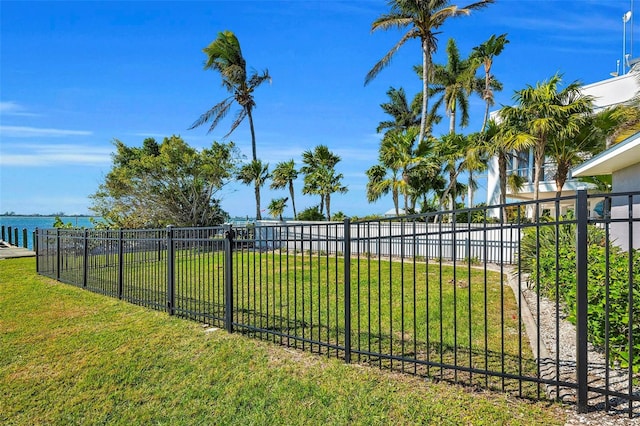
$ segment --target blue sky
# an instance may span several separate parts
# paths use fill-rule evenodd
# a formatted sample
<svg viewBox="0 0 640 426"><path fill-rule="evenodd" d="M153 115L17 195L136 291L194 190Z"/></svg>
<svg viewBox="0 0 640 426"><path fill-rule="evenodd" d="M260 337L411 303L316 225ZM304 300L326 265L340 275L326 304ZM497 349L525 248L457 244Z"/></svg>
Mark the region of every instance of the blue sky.
<svg viewBox="0 0 640 426"><path fill-rule="evenodd" d="M389 9L383 0L212 1L208 2L134 1L125 2L7 1L0 1L0 212L11 211L23 214L61 212L72 214L88 213L92 195L110 169L114 138L131 145L140 145L144 138L178 135L198 149L223 140L231 121L224 121L209 135L206 126L187 131L197 117L226 96L217 73L203 70L203 49L223 30L231 30L238 36L249 68L268 69L274 80L255 91L257 107L254 113L258 156L271 165L293 158L299 166L302 152L323 143L343 159L337 166L350 192L332 197L332 211L358 216L384 212L393 206L389 197L369 205L365 197L366 169L376 163L380 136L374 131L380 121L387 119L379 105L387 100L388 87L403 87L412 97L422 86L411 67L421 61L418 42L409 42L400 50L393 61L368 87L363 85L365 73L401 38L401 31L370 32L371 22ZM497 104L510 104L513 92L561 72L566 82L579 80L585 84L608 78L622 54L623 14L630 9L630 0L498 0L494 4L467 17L452 20L443 27L434 61L444 63L446 41L453 36L463 56L494 34L508 33L509 45L495 61L493 71L505 89L496 95ZM253 189L233 182L218 193L224 209L234 216L253 215ZM248 158L252 155L248 124L244 123L227 140L233 140ZM467 132L480 130L483 109L481 98L471 99L471 121ZM297 210L318 204L318 198L296 194ZM271 199L288 195L283 191L271 191L265 187L262 197L264 209ZM487 194L483 182L475 199L482 202ZM631 22L627 26L627 51L631 50ZM435 135L447 132L445 120Z"/></svg>

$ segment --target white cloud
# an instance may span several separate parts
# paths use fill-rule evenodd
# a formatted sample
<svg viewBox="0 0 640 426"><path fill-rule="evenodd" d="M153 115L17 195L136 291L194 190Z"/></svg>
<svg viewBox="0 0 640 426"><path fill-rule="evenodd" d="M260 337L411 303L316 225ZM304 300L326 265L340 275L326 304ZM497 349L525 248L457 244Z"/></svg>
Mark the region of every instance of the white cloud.
<svg viewBox="0 0 640 426"><path fill-rule="evenodd" d="M41 128L22 126L0 126L0 137L53 137L76 136L87 136L92 135L92 131L78 130L72 130L48 128Z"/></svg>
<svg viewBox="0 0 640 426"><path fill-rule="evenodd" d="M24 107L16 102L12 101L0 101L0 115L24 116L35 117L39 115L32 113L26 111Z"/></svg>
<svg viewBox="0 0 640 426"><path fill-rule="evenodd" d="M111 161L111 148L107 147L95 147L83 145L78 145L65 144L61 145L26 145L20 146L20 152L14 152L10 153L4 152L0 153L0 165L5 166L52 166L75 165L86 165L90 166L101 165L108 165Z"/></svg>

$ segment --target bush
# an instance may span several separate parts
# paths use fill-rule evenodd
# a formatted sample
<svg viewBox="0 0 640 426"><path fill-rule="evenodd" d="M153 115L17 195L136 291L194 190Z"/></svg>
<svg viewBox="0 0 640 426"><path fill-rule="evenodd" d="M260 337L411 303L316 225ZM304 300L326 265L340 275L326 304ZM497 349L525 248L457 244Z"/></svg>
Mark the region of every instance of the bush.
<svg viewBox="0 0 640 426"><path fill-rule="evenodd" d="M629 300L629 260L632 255L633 297L636 302L640 297L640 251L623 252L620 248L611 244L607 248L604 230L595 226L588 226L587 239L588 272L588 338L591 343L603 349L606 343L607 307L607 297L608 301L609 347L612 361L617 361L624 367L628 367ZM525 230L521 243L521 272L529 274L529 283L538 283L537 288L540 294L554 300L557 298L564 306L570 322L576 323L576 225L572 223L563 223L559 224L548 222ZM634 371L640 371L640 303L632 304L634 353L633 361ZM561 220L572 220L571 214Z"/></svg>
<svg viewBox="0 0 640 426"><path fill-rule="evenodd" d="M322 221L326 220L325 216L320 212L318 206L314 206L307 208L298 214L296 219L304 221Z"/></svg>

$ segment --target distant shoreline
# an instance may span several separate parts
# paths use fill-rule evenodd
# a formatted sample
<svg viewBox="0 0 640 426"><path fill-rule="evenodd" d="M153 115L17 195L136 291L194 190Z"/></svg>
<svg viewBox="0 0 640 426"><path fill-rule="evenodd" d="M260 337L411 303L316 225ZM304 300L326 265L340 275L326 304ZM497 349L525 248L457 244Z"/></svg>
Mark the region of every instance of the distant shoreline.
<svg viewBox="0 0 640 426"><path fill-rule="evenodd" d="M62 213L44 214L16 214L12 213L10 214L4 213L0 215L0 217L41 217L45 218L52 217L52 218L57 217L96 217L95 215L85 214L66 214Z"/></svg>

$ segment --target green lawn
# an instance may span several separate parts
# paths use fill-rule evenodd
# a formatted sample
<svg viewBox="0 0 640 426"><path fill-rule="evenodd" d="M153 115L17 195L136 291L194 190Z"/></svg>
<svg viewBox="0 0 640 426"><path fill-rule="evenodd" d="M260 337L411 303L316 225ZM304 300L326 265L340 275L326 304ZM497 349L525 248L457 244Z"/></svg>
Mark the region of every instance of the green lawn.
<svg viewBox="0 0 640 426"><path fill-rule="evenodd" d="M562 424L565 413L559 405L540 402L534 403L495 393L472 393L466 388L438 383L428 383L420 379L316 356L222 331L206 332L201 325L89 292L36 275L34 259L0 260L0 424L81 424L94 423L129 424L420 424Z"/></svg>

